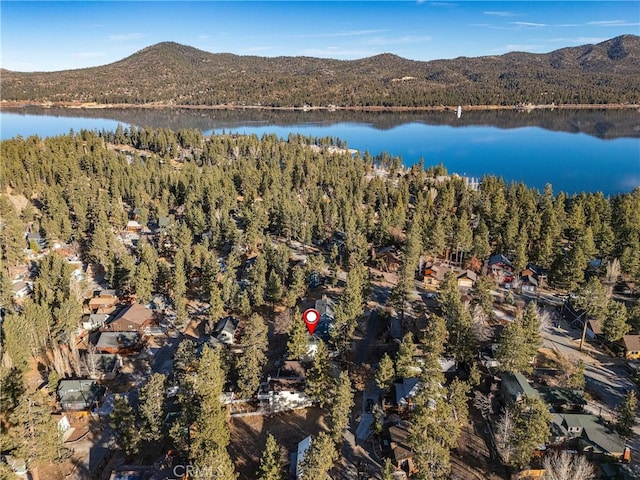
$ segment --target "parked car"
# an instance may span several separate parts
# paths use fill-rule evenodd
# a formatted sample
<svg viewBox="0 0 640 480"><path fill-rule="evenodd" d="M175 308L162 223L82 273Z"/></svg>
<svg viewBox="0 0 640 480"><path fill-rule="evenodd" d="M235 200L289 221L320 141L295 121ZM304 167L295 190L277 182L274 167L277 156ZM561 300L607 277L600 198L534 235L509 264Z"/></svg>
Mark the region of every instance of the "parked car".
<svg viewBox="0 0 640 480"><path fill-rule="evenodd" d="M367 399L366 402L365 409L366 413L372 413L374 403L372 399Z"/></svg>

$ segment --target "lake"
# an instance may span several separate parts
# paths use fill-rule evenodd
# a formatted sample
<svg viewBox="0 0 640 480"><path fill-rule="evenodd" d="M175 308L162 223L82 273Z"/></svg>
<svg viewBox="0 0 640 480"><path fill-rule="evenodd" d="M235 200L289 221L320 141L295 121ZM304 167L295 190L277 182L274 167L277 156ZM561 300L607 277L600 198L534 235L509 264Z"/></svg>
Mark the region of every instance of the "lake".
<svg viewBox="0 0 640 480"><path fill-rule="evenodd" d="M53 136L83 129L114 130L118 124L172 128L198 128L206 134L226 132L261 135L267 133L286 138L291 132L309 136L334 136L346 141L349 147L376 155L382 152L401 157L405 165L409 166L424 158L426 165L444 164L449 172L472 177L481 177L487 174L501 176L507 181L521 181L540 190L548 183L552 184L555 192L564 191L568 193L601 191L606 195L628 192L640 185L640 113L636 110L599 110L463 111L461 118L457 118L454 112L356 112L237 110L155 109L74 109L30 107L0 111L0 138L5 139L20 135Z"/></svg>

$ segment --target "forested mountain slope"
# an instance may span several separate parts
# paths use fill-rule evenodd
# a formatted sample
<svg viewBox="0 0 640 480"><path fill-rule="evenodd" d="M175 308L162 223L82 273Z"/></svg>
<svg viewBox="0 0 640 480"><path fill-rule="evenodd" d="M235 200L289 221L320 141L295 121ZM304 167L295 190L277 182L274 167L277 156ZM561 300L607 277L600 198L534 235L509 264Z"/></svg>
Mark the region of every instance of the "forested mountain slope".
<svg viewBox="0 0 640 480"><path fill-rule="evenodd" d="M309 106L418 107L445 105L511 105L519 103L547 104L554 103L584 104L640 103L640 36L624 35L595 45L565 48L545 54L514 52L503 55L422 62L410 60L389 54L349 61L303 57L282 57L270 58L209 53L187 46L167 42L148 47L120 61L105 66L56 72L19 73L3 70L0 79L3 100L18 101L85 102L139 104L154 102L188 105L258 105L274 107Z"/></svg>

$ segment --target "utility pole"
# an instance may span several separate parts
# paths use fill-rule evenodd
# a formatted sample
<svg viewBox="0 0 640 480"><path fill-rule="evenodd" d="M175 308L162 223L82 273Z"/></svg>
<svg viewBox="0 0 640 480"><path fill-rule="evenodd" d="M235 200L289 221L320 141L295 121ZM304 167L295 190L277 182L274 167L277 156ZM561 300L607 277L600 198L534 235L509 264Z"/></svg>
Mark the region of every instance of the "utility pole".
<svg viewBox="0 0 640 480"><path fill-rule="evenodd" d="M579 352L583 350L583 346L586 335L587 325L587 321L586 316L583 322L583 327L581 339L579 348ZM577 317L578 319L583 316L587 312L583 312L582 314Z"/></svg>

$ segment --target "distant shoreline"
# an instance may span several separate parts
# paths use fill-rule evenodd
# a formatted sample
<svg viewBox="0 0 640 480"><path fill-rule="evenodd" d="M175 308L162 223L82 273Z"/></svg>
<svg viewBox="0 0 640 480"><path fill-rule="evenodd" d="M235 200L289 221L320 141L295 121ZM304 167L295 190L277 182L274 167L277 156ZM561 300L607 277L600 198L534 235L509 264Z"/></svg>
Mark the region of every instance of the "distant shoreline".
<svg viewBox="0 0 640 480"><path fill-rule="evenodd" d="M105 109L180 109L203 110L253 110L276 111L352 111L375 112L450 111L455 111L457 106L412 107L404 106L349 106L345 107L331 106L308 106L298 107L294 106L278 107L255 105L234 105L230 104L214 105L185 105L166 103L129 104L102 104L91 102L37 102L9 101L1 100L0 105L0 110L7 109L15 109L29 107L107 110ZM501 110L520 111L543 110L590 110L613 109L640 109L640 104L545 104L539 105L526 104L505 106L497 105L462 105L463 111L480 111Z"/></svg>

